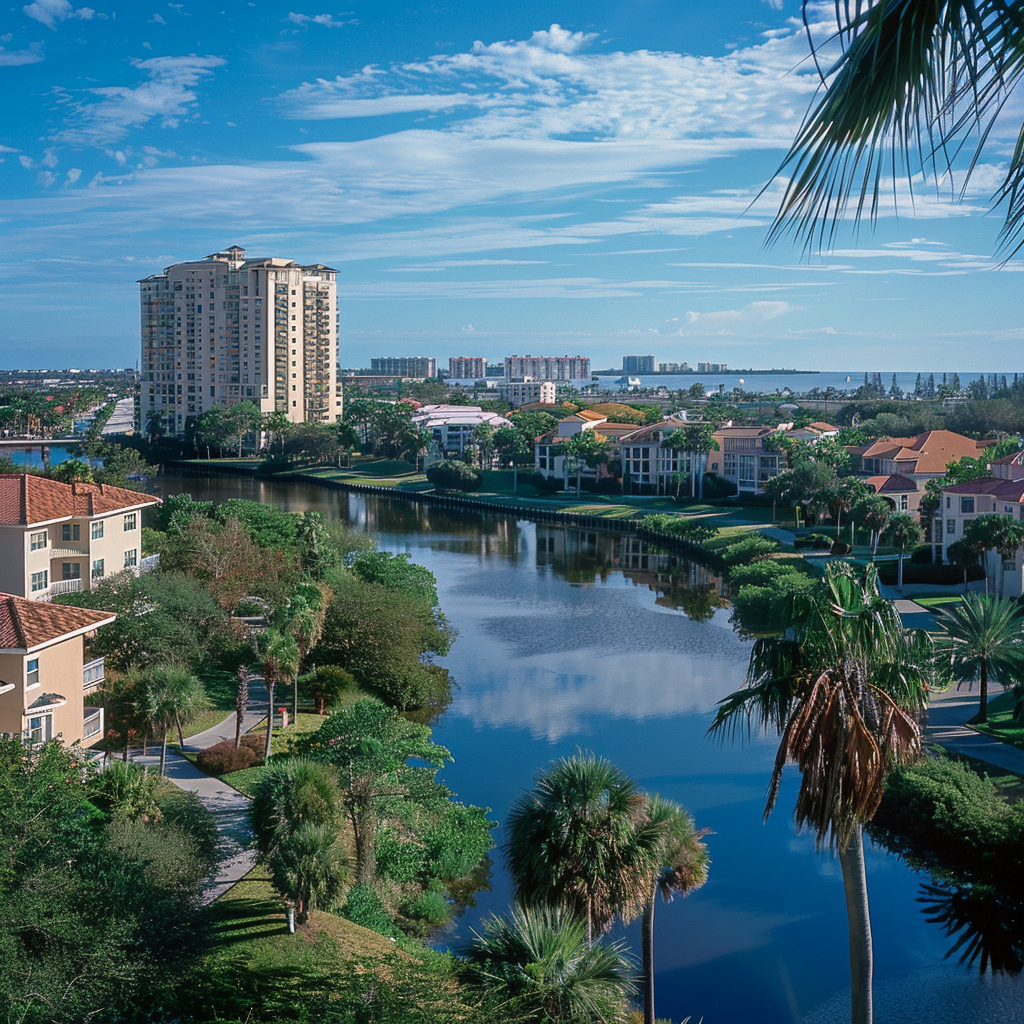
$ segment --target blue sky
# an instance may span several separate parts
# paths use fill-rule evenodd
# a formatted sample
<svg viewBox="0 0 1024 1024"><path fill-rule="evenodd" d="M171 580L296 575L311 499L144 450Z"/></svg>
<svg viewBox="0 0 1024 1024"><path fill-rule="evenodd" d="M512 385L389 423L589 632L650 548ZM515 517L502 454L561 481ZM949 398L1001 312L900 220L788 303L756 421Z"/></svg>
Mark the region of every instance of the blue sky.
<svg viewBox="0 0 1024 1024"><path fill-rule="evenodd" d="M654 352L661 361L715 360L743 367L1016 370L1024 329L1023 260L1001 269L992 257L1000 220L987 203L1012 137L1000 134L962 201L950 200L950 183L920 185L911 204L902 182L899 218L887 205L876 229L841 238L834 252L808 259L787 243L762 246L780 185L750 205L771 177L815 90L796 0L603 0L485 4L463 0L425 3L215 0L205 3L38 0L6 8L0 16L0 71L6 108L0 122L0 366L133 365L138 348L137 278L237 243L250 252L331 264L339 270L343 366L363 366L374 354L589 354L596 367L618 365L622 354Z"/></svg>

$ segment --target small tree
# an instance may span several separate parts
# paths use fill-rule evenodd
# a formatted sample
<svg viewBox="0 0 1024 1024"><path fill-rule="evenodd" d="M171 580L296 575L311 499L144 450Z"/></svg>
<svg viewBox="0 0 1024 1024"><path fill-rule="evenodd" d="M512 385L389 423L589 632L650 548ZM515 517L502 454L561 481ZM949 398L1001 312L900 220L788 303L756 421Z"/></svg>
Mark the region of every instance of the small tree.
<svg viewBox="0 0 1024 1024"><path fill-rule="evenodd" d="M275 687L278 682L289 682L299 672L299 654L297 645L292 635L271 629L262 637L264 679L268 694L268 706L267 727L264 759L269 761L271 754Z"/></svg>
<svg viewBox="0 0 1024 1024"><path fill-rule="evenodd" d="M887 524L886 533L892 546L896 548L898 555L898 590L902 593L903 585L903 565L905 553L923 542L924 536L923 530L919 523L908 513L897 513L892 516Z"/></svg>
<svg viewBox="0 0 1024 1024"><path fill-rule="evenodd" d="M482 473L460 460L452 459L447 459L429 467L426 471L427 479L438 488L448 490L472 491L478 489L482 481Z"/></svg>
<svg viewBox="0 0 1024 1024"><path fill-rule="evenodd" d="M328 908L342 889L347 873L347 862L338 835L332 828L305 823L287 836L268 859L274 886L287 898L294 901L297 921L303 924L308 918L310 910Z"/></svg>
<svg viewBox="0 0 1024 1024"><path fill-rule="evenodd" d="M877 555L877 550L881 536L893 514L893 507L889 501L876 494L871 494L860 501L852 511L853 518L867 526L871 534L872 556Z"/></svg>

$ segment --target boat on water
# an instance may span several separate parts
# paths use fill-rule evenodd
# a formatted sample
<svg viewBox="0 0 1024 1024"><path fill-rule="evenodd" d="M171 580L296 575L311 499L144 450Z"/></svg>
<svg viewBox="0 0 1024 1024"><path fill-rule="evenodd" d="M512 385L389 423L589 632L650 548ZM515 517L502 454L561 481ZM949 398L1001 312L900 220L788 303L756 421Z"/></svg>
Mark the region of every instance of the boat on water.
<svg viewBox="0 0 1024 1024"><path fill-rule="evenodd" d="M639 387L643 385L639 377L624 376L619 378L615 382L616 384L629 387Z"/></svg>

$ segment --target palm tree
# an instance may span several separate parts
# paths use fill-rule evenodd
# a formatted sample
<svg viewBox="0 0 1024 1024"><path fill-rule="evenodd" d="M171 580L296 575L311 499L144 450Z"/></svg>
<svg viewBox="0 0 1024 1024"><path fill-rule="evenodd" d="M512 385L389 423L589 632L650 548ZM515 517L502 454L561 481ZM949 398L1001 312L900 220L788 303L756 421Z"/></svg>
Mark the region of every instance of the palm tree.
<svg viewBox="0 0 1024 1024"><path fill-rule="evenodd" d="M299 668L311 649L319 642L326 617L330 592L322 585L311 582L302 582L295 589L285 611L287 629L295 640L298 658ZM293 677L293 716L297 721L298 711L298 669Z"/></svg>
<svg viewBox="0 0 1024 1024"><path fill-rule="evenodd" d="M809 247L830 246L853 201L855 219L877 216L885 168L903 165L911 182L919 164L931 163L936 174L952 170L952 160L963 156L969 130L977 131L968 165L967 177L990 147L1003 144L989 132L1021 77L1020 39L1023 10L1020 0L899 0L885 3L859 0L835 5L842 54L836 62L829 56L828 87L809 113L780 169L789 181L769 237L791 232ZM1011 255L1019 250L1024 232L1024 147L1018 141L993 200L1007 205L1001 238ZM803 0L806 21L810 0Z"/></svg>
<svg viewBox="0 0 1024 1024"><path fill-rule="evenodd" d="M312 824L320 826L336 825L340 812L340 792L335 771L329 765L304 759L295 759L269 768L258 783L251 807L252 824L260 854L265 857L273 853L283 840L303 824Z"/></svg>
<svg viewBox="0 0 1024 1024"><path fill-rule="evenodd" d="M514 1019L541 1024L618 1024L625 1016L628 998L633 988L631 964L622 945L590 942L584 921L561 909L514 907L509 918L494 917L484 922L482 934L474 932L475 944L466 951L470 979Z"/></svg>
<svg viewBox="0 0 1024 1024"><path fill-rule="evenodd" d="M1005 587L1005 573L1002 567L1005 562L1015 560L1017 552L1024 544L1024 525L1009 516L992 513L987 513L978 516L965 525L964 541L983 554L993 550L999 556L999 569L996 586L997 595L1003 596Z"/></svg>
<svg viewBox="0 0 1024 1024"><path fill-rule="evenodd" d="M341 890L347 874L347 861L338 834L332 827L307 822L300 825L283 839L268 860L274 885L285 897L294 901L297 921L303 924L308 918L309 910L328 908Z"/></svg>
<svg viewBox="0 0 1024 1024"><path fill-rule="evenodd" d="M786 760L794 761L802 776L795 811L798 828L813 828L817 845L837 849L843 876L849 922L853 1024L866 1024L872 1020L871 982L872 952L861 825L873 817L881 800L887 773L895 766L919 758L922 747L918 718L934 663L926 634L904 630L893 604L881 598L874 566L857 569L847 563L832 563L815 587L793 595L787 632L754 641L745 686L722 700L710 731L725 737L756 725L775 729L781 737L765 809L766 818L776 801Z"/></svg>
<svg viewBox="0 0 1024 1024"><path fill-rule="evenodd" d="M979 709L974 721L981 723L987 722L988 683L991 678L1006 685L1024 683L1024 647L1021 634L1024 623L1024 613L1014 600L989 598L976 594L965 594L961 602L954 606L941 608L938 621L941 628L940 651L949 664L955 677L972 684L975 678L979 679Z"/></svg>
<svg viewBox="0 0 1024 1024"><path fill-rule="evenodd" d="M889 520L886 530L887 535L892 545L898 550L898 579L897 590L902 593L903 587L903 565L905 552L923 542L924 534L922 527L909 513L895 513Z"/></svg>
<svg viewBox="0 0 1024 1024"><path fill-rule="evenodd" d="M268 709L265 760L270 760L271 752L275 686L279 681L287 682L297 676L299 669L298 648L294 637L289 633L271 629L263 635L263 673L268 695Z"/></svg>
<svg viewBox="0 0 1024 1024"><path fill-rule="evenodd" d="M647 814L649 821L660 829L658 865L649 883L642 919L642 943L644 1006L644 1024L655 1024L654 974L653 957L655 902L659 893L666 902L671 902L676 895L684 897L704 884L707 879L709 863L706 847L702 840L707 830L697 830L691 816L679 805L656 795L649 800Z"/></svg>
<svg viewBox="0 0 1024 1024"><path fill-rule="evenodd" d="M871 533L872 557L876 556L880 539L893 515L893 505L883 497L876 494L869 494L858 503L852 512L853 518L868 527Z"/></svg>
<svg viewBox="0 0 1024 1024"><path fill-rule="evenodd" d="M505 852L518 900L526 904L567 908L585 923L588 940L608 929L617 914L635 918L647 895L646 877L651 876L662 829L652 823L645 812L646 798L633 781L607 760L580 753L559 761L538 777L535 788L514 803L509 813Z"/></svg>
<svg viewBox="0 0 1024 1024"><path fill-rule="evenodd" d="M165 772L168 731L177 724L180 739L183 746L182 726L193 720L210 706L203 684L185 668L171 664L149 668L141 676L136 698L136 708L139 715L153 731L161 736L161 750L159 774L163 776Z"/></svg>

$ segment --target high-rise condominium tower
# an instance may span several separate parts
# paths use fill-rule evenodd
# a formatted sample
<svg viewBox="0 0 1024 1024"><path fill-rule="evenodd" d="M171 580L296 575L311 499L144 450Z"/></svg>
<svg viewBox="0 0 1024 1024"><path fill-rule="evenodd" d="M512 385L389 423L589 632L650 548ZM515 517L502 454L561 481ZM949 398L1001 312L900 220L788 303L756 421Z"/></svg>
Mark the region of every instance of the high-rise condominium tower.
<svg viewBox="0 0 1024 1024"><path fill-rule="evenodd" d="M211 409L251 400L263 413L282 412L293 423L310 420L332 422L343 410L337 386L338 353L336 271L323 265L304 266L283 258L246 259L244 250L235 246L197 261L177 264L140 281L141 315L141 426L148 430L151 418L158 415L163 432L181 435L187 419Z"/></svg>

